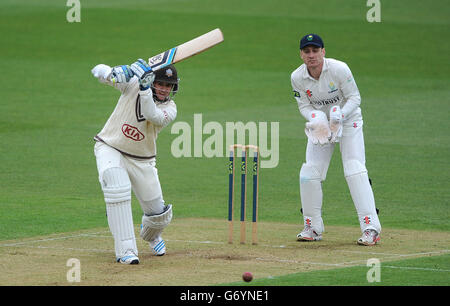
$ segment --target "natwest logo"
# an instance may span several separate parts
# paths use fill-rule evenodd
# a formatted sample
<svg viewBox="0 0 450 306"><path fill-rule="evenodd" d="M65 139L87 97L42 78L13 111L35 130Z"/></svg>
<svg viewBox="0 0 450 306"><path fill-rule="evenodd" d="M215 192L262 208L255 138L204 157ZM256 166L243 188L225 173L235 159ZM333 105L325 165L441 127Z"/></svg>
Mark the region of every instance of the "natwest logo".
<svg viewBox="0 0 450 306"><path fill-rule="evenodd" d="M140 141L144 139L145 137L142 132L139 131L138 128L135 127L127 124L123 124L122 129L123 134L128 138L129 138L135 141Z"/></svg>

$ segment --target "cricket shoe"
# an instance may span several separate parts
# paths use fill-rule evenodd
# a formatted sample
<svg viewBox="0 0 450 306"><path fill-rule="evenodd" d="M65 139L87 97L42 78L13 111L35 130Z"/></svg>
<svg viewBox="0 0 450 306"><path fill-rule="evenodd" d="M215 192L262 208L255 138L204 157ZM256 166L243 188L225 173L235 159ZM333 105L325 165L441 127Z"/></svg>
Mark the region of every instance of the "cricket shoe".
<svg viewBox="0 0 450 306"><path fill-rule="evenodd" d="M300 232L297 236L297 240L300 241L318 241L322 240L322 235L317 233L318 232L314 231L310 225L305 225L305 226L302 232Z"/></svg>
<svg viewBox="0 0 450 306"><path fill-rule="evenodd" d="M161 256L165 255L166 250L165 243L161 236L159 236L151 242L149 242L150 248L151 252L152 251L155 256Z"/></svg>
<svg viewBox="0 0 450 306"><path fill-rule="evenodd" d="M117 258L117 262L119 262L123 264L139 264L139 258L135 255L133 251L127 251L125 255L126 256L120 257L122 258Z"/></svg>
<svg viewBox="0 0 450 306"><path fill-rule="evenodd" d="M371 246L375 245L379 240L380 242L380 237L378 233L374 230L370 229L368 229L364 231L362 237L358 239L357 243L360 245Z"/></svg>

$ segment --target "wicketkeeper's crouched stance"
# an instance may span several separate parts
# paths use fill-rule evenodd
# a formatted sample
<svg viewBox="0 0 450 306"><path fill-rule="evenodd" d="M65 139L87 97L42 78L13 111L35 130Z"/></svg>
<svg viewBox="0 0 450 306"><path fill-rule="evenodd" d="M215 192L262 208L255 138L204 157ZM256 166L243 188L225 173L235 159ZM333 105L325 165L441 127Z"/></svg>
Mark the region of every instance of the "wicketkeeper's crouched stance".
<svg viewBox="0 0 450 306"><path fill-rule="evenodd" d="M300 192L304 222L304 230L297 235L297 240L312 241L321 240L324 229L322 217L322 183L325 179L336 142L339 142L343 165L344 173L357 213L363 235L356 241L362 245L375 245L380 239L381 226L376 212L374 196L369 180L365 162L365 153L363 133L363 121L360 106L360 94L349 67L343 62L325 57L325 51L322 39L317 34L310 34L303 37L300 43L301 57L305 63L292 73L291 78L293 90L301 113L307 121L305 131L308 137L306 152L306 162L302 165L299 176L300 184Z"/></svg>
<svg viewBox="0 0 450 306"><path fill-rule="evenodd" d="M159 132L175 119L177 112L175 102L170 98L178 91L178 79L176 69L171 65L152 73L148 64L141 59L130 65L117 66L112 68L106 65L100 64L92 68L92 74L102 83L110 85L121 91L121 95L114 110L102 130L95 137L95 154L101 187L103 191L109 227L114 238L116 261L126 264L135 264L139 263L131 206L131 189L141 205L143 212L140 237L149 243L151 252L159 256L164 255L166 250L161 234L171 221L172 217L172 205L165 205L156 167L156 139Z"/></svg>

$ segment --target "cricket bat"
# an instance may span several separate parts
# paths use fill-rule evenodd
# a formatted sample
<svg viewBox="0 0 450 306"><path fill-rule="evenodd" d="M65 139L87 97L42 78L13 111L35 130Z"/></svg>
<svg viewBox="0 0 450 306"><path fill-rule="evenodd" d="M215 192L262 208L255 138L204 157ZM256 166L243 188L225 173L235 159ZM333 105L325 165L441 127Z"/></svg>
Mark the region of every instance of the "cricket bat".
<svg viewBox="0 0 450 306"><path fill-rule="evenodd" d="M211 31L193 39L159 54L149 58L148 63L154 72L165 67L171 64L174 64L193 56L202 52L220 43L224 40L223 34L219 28L217 28Z"/></svg>

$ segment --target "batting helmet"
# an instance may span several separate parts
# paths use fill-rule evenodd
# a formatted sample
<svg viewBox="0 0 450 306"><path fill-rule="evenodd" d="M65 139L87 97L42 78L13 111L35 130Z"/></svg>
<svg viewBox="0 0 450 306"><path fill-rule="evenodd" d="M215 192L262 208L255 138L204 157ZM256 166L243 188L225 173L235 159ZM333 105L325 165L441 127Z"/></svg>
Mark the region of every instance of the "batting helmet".
<svg viewBox="0 0 450 306"><path fill-rule="evenodd" d="M179 88L179 79L177 75L177 71L174 65L169 65L165 67L154 72L155 76L154 82L161 82L171 84L173 85L171 93L173 97L177 92ZM157 99L155 95L154 93L154 98ZM167 97L166 102L167 100L170 97ZM164 102L166 101L162 101L160 102Z"/></svg>

